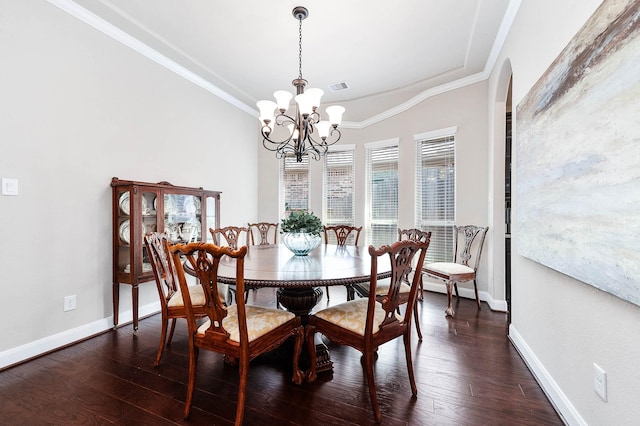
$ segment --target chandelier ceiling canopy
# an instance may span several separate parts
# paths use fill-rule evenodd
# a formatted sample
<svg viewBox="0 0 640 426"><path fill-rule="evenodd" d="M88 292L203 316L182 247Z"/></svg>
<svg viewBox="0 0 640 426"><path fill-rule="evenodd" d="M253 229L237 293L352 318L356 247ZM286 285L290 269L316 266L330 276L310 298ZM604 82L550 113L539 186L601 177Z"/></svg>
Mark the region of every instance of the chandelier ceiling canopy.
<svg viewBox="0 0 640 426"><path fill-rule="evenodd" d="M279 90L274 93L275 102L268 100L257 101L257 106L260 110L261 134L263 138L263 146L267 149L275 152L278 159L290 155L295 155L296 161L301 162L304 155L309 155L317 160L327 152L328 147L336 143L342 137L339 128L345 108L337 105L327 107L325 111L328 116L328 120L323 120L318 110L323 92L320 88L310 88L305 91L306 81L302 75L302 21L308 17L308 10L304 7L298 6L293 9L292 14L299 22L299 76L291 82L296 89L296 96L285 90ZM295 101L293 108L290 104L292 97Z"/></svg>

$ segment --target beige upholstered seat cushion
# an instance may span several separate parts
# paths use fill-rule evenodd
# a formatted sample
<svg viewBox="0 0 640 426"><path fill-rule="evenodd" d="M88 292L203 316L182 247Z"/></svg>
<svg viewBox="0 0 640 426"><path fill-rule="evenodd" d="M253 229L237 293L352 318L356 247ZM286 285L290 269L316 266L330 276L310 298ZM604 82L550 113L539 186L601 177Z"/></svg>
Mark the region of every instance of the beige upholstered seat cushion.
<svg viewBox="0 0 640 426"><path fill-rule="evenodd" d="M431 263L424 266L424 270L430 270L438 272L445 274L463 274L474 273L473 269L467 266L460 264L456 263L438 262L434 262L436 263Z"/></svg>
<svg viewBox="0 0 640 426"><path fill-rule="evenodd" d="M191 300L193 306L203 306L205 303L205 298L203 288L201 285L188 286ZM182 296L181 291L177 291L170 299L167 304L168 307L184 307L184 302ZM228 290L228 285L220 283L218 283L218 293L222 303L225 303L225 296Z"/></svg>
<svg viewBox="0 0 640 426"><path fill-rule="evenodd" d="M385 279L377 282L376 287L376 295L385 295L388 293L390 285L390 279ZM409 293L411 289L409 285L403 282L400 287L400 293ZM369 288L369 283L360 285L364 288Z"/></svg>
<svg viewBox="0 0 640 426"><path fill-rule="evenodd" d="M295 317L293 313L287 311L250 305L245 305L247 325L248 338L251 342ZM227 316L223 319L222 324L230 335L229 339L236 342L240 342L237 312L237 305L233 305L227 308ZM206 320L198 329L197 333L203 336L210 325L210 320Z"/></svg>
<svg viewBox="0 0 640 426"><path fill-rule="evenodd" d="M316 317L337 325L360 335L364 336L367 312L368 298L361 298L324 309L315 314ZM379 332L379 326L385 318L385 311L380 303L375 303L373 334ZM396 315L398 318L400 321L400 317Z"/></svg>

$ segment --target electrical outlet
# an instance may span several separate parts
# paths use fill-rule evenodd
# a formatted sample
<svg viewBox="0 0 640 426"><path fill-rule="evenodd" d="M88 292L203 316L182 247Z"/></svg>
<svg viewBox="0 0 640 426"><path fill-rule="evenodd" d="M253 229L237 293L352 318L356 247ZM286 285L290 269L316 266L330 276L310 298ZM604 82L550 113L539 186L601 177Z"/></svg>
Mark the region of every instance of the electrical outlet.
<svg viewBox="0 0 640 426"><path fill-rule="evenodd" d="M18 189L18 181L17 179L9 178L2 178L1 181L2 185L1 190L2 195L11 196L17 196L19 192Z"/></svg>
<svg viewBox="0 0 640 426"><path fill-rule="evenodd" d="M64 312L74 310L76 309L76 295L70 295L72 296L68 296L64 297L64 301L63 310Z"/></svg>
<svg viewBox="0 0 640 426"><path fill-rule="evenodd" d="M600 367L595 363L593 364L594 370L594 390L606 403L607 399L607 381L606 372Z"/></svg>

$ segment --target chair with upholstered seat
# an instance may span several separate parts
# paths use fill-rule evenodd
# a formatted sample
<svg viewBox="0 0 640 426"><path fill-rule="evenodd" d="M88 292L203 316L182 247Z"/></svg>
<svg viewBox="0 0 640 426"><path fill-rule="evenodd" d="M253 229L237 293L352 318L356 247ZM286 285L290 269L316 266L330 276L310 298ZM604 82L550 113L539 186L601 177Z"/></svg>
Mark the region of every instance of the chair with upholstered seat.
<svg viewBox="0 0 640 426"><path fill-rule="evenodd" d="M374 359L379 346L401 336L404 342L405 355L412 393L415 397L417 392L411 356L411 321L419 287L420 274L415 274L409 285L409 292L400 292L401 287L413 264L415 268L422 268L428 243L413 241L398 241L389 246L383 246L377 249L369 245L369 253L371 257L370 290L368 297L350 301L321 310L309 317L309 323L306 328L306 338L310 359L315 359L315 333L321 333L334 343L351 346L363 354L363 363L374 415L377 422L381 422L381 414L378 402L374 374ZM382 256L388 256L391 267L391 279L387 293L379 296L376 291L377 285L378 264ZM312 362L307 378L310 383L316 380L316 364ZM398 314L398 307L405 305L404 315Z"/></svg>
<svg viewBox="0 0 640 426"><path fill-rule="evenodd" d="M474 287L475 297L478 309L482 309L478 294L477 283L477 271L479 264L483 246L488 227L480 227L472 225L465 226L454 226L454 254L452 262L441 262L429 263L424 266L423 271L428 276L445 281L448 297L448 305L445 311L446 315L453 317L455 314L452 304L452 292L454 288L458 299L459 297L457 282L462 282L473 281Z"/></svg>
<svg viewBox="0 0 640 426"><path fill-rule="evenodd" d="M248 223L248 226L250 234L251 245L264 245L277 244L278 223L262 222L256 223ZM260 238L256 238L256 233L257 235Z"/></svg>
<svg viewBox="0 0 640 426"><path fill-rule="evenodd" d="M413 228L415 229L398 229L398 241L406 240L423 242L429 244L430 242L431 232L426 232ZM369 283L359 283L353 285L353 289L362 297L368 297L369 293ZM414 269L413 271L407 271L408 275L404 277L400 289L401 293L408 293L410 288L407 283L410 281L411 274L414 274L418 271ZM379 281L376 290L378 295L386 294L389 287L389 279ZM419 341L423 341L417 307L414 310L414 318ZM421 273L417 273L420 277L418 295L416 300L422 300L423 286Z"/></svg>
<svg viewBox="0 0 640 426"><path fill-rule="evenodd" d="M246 227L227 226L227 227L213 229L212 227L209 230L212 236L214 244L220 246L228 246L233 249L237 249L243 245L248 246L250 237L250 229ZM237 300L237 293L235 285L228 285L228 291L229 289L228 298L229 302L233 303L234 295ZM246 287L244 295L246 301L250 287Z"/></svg>
<svg viewBox="0 0 640 426"><path fill-rule="evenodd" d="M244 291L244 261L247 251L246 245L237 250L227 247L220 247L213 244L199 242L187 244L180 244L169 247L174 261L180 289L185 293L184 300L189 337L189 372L184 414L185 419L189 416L195 388L199 349L220 353L237 362L239 369L239 381L235 425L241 425L243 420L250 361L258 356L279 346L292 336L294 343L292 367L293 373L292 381L300 385L303 380L303 373L299 370L298 361L304 336L300 318L288 311L249 305L240 297L235 305L227 306L221 303L217 288L218 268L224 255L236 260L235 280L238 292ZM183 266L181 262L181 256L185 257L197 276L205 297L203 311L207 320L200 325L196 323L196 310L189 295Z"/></svg>
<svg viewBox="0 0 640 426"><path fill-rule="evenodd" d="M332 225L328 226L324 226L324 240L325 244L329 244L333 243L339 246L343 246L350 245L357 246L362 228L348 225ZM350 286L346 286L347 292L347 300L352 300L354 297L354 289ZM329 287L325 285L327 296L327 300L329 300Z"/></svg>
<svg viewBox="0 0 640 426"><path fill-rule="evenodd" d="M155 279L160 301L162 321L160 342L154 366L158 366L160 362L165 346L170 345L175 330L176 318L186 318L186 312L181 291L178 287L178 282L168 248L168 241L167 234L154 232L145 236L144 241ZM188 287L194 309L194 314L199 317L204 316L203 306L205 301L202 287L198 285ZM224 295L227 290L227 286L223 284L218 284L218 291ZM167 338L168 321L171 320L171 326L168 338Z"/></svg>

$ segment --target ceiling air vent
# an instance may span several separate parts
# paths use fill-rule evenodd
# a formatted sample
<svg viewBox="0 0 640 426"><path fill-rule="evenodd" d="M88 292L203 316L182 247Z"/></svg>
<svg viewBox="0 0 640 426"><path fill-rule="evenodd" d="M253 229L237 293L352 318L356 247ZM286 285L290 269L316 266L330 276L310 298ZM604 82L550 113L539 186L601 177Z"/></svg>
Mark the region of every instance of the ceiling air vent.
<svg viewBox="0 0 640 426"><path fill-rule="evenodd" d="M349 87L346 82L340 82L338 83L334 83L329 85L329 87L333 93L334 92L345 90L349 88Z"/></svg>

